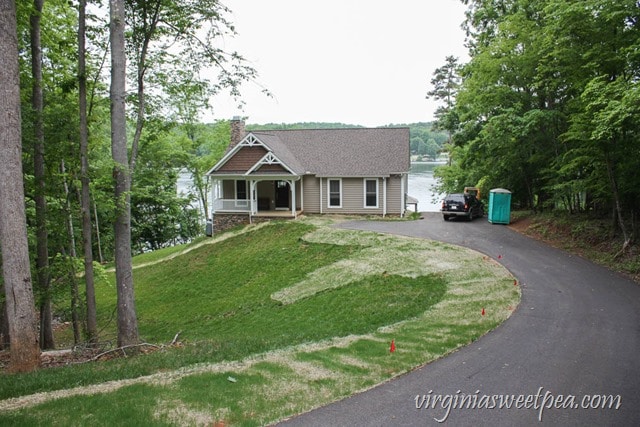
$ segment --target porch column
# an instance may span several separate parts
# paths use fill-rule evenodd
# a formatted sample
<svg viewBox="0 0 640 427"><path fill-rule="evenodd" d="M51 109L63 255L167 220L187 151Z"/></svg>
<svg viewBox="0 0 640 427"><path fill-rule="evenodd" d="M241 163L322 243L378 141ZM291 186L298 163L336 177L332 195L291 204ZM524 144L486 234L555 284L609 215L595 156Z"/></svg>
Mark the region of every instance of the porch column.
<svg viewBox="0 0 640 427"><path fill-rule="evenodd" d="M301 188L301 210L305 211L304 210L304 176L300 178Z"/></svg>
<svg viewBox="0 0 640 427"><path fill-rule="evenodd" d="M250 215L254 215L257 214L257 207L255 201L255 190L257 182L255 180L251 180L249 181L250 185L250 190L249 194L250 200Z"/></svg>
<svg viewBox="0 0 640 427"><path fill-rule="evenodd" d="M296 215L296 200L295 181L290 179L289 183L291 191L292 215L295 219Z"/></svg>
<svg viewBox="0 0 640 427"><path fill-rule="evenodd" d="M219 193L219 180L209 176L208 178L210 181L211 194L210 195L210 206L209 213L212 218L216 210L215 209L216 201L218 197ZM211 218L207 218L205 219L209 219Z"/></svg>

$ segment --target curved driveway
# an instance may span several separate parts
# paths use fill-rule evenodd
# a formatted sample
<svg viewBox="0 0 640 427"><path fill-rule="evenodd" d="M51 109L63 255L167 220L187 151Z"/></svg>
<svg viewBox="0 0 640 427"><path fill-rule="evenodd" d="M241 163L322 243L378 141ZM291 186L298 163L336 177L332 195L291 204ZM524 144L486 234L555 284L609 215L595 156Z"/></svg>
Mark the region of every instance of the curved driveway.
<svg viewBox="0 0 640 427"><path fill-rule="evenodd" d="M397 222L354 221L343 224L345 228L370 230L443 241L475 249L499 261L519 279L523 294L520 306L504 324L472 344L450 355L373 389L289 420L283 425L326 426L408 426L439 425L437 419L456 426L588 425L601 426L640 426L640 285L585 260L526 237L501 225L492 225L485 220L444 222L438 213L427 213L421 221ZM613 397L619 405L617 409L586 409L579 406L600 401L600 396ZM496 407L502 395L522 395L520 403L514 402L510 409ZM475 400L476 404L460 401L464 395Z"/></svg>

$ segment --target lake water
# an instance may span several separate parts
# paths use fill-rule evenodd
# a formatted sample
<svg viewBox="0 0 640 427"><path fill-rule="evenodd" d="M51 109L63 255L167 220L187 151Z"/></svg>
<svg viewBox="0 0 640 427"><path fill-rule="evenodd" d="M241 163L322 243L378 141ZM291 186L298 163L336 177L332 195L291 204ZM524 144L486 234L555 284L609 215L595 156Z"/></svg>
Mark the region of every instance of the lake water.
<svg viewBox="0 0 640 427"><path fill-rule="evenodd" d="M418 210L424 212L432 212L439 211L441 204L441 195L436 193L433 187L436 183L433 173L435 167L445 164L441 162L412 162L408 180L408 194L418 200ZM185 171L180 173L177 184L178 189L178 193L186 194L190 191L191 183L190 175ZM410 210L414 207L410 205Z"/></svg>
<svg viewBox="0 0 640 427"><path fill-rule="evenodd" d="M437 193L433 187L437 183L433 173L434 169L438 166L446 164L442 162L412 162L408 180L408 194L418 200L418 210L424 212L438 212L441 206L442 195ZM414 208L410 205L410 209Z"/></svg>

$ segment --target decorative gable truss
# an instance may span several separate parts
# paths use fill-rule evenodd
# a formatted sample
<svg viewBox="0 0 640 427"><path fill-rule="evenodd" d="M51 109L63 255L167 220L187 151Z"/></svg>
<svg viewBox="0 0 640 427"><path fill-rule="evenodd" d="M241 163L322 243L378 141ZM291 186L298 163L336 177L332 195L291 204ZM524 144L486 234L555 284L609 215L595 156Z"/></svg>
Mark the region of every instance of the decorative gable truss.
<svg viewBox="0 0 640 427"><path fill-rule="evenodd" d="M266 147L256 136L251 133L250 133L237 145L242 146L249 146L247 147L262 146L266 148Z"/></svg>
<svg viewBox="0 0 640 427"><path fill-rule="evenodd" d="M275 165L280 167L285 170L292 175L297 175L293 171L272 152L267 152L256 164L247 171L245 175L248 175L259 170L262 166L267 165L271 166Z"/></svg>

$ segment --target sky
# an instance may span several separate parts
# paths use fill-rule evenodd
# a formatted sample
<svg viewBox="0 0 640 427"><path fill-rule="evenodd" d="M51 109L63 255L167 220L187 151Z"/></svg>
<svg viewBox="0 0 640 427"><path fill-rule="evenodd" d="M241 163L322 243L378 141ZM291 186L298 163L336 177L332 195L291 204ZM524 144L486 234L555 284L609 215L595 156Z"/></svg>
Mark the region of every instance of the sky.
<svg viewBox="0 0 640 427"><path fill-rule="evenodd" d="M237 102L226 96L218 95L212 100L213 112L205 115L204 121L245 117L247 123L336 122L370 127L431 121L438 102L426 98L435 69L444 65L447 55L457 56L463 64L468 60L462 27L465 6L458 0L297 0L224 0L223 4L233 11L229 17L239 35L224 40L224 49L238 51L258 73L256 81L243 84L242 92L243 109L237 109ZM261 92L267 90L274 96L268 97Z"/></svg>

